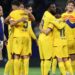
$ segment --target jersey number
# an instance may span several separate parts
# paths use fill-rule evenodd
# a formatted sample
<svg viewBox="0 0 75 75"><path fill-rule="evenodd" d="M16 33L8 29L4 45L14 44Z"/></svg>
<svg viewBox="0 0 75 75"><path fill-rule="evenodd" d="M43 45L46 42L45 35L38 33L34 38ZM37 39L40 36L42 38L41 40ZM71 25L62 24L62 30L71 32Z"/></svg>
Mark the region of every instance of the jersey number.
<svg viewBox="0 0 75 75"><path fill-rule="evenodd" d="M28 22L25 22L24 27L24 28L28 28Z"/></svg>
<svg viewBox="0 0 75 75"><path fill-rule="evenodd" d="M65 36L65 28L64 28L60 30L60 36L63 37Z"/></svg>

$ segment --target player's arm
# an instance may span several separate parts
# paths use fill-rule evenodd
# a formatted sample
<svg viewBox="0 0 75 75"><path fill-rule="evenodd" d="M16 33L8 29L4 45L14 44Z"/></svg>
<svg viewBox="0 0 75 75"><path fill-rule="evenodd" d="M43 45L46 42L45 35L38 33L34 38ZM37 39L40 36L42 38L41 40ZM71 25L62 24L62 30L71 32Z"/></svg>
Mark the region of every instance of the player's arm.
<svg viewBox="0 0 75 75"><path fill-rule="evenodd" d="M54 26L52 25L54 24L49 23L46 30L42 29L42 32L47 35L51 32Z"/></svg>
<svg viewBox="0 0 75 75"><path fill-rule="evenodd" d="M11 17L9 16L7 16L4 21L4 23L8 24Z"/></svg>
<svg viewBox="0 0 75 75"><path fill-rule="evenodd" d="M47 30L41 29L41 32L47 35L53 30L50 28L45 29Z"/></svg>
<svg viewBox="0 0 75 75"><path fill-rule="evenodd" d="M56 21L49 21L56 27L58 28L56 29L63 29L65 26L64 22L55 20Z"/></svg>
<svg viewBox="0 0 75 75"><path fill-rule="evenodd" d="M18 23L22 22L26 22L26 19L24 18L22 18L20 19L16 21L15 22L12 18L10 21L10 25L12 26L16 26Z"/></svg>
<svg viewBox="0 0 75 75"><path fill-rule="evenodd" d="M29 32L32 38L35 40L37 39L35 34L34 33L32 28L30 24L29 31Z"/></svg>
<svg viewBox="0 0 75 75"><path fill-rule="evenodd" d="M75 23L72 23L68 20L66 20L66 22L71 28L75 28Z"/></svg>
<svg viewBox="0 0 75 75"><path fill-rule="evenodd" d="M29 13L29 18L31 21L35 21L35 18L32 13Z"/></svg>
<svg viewBox="0 0 75 75"><path fill-rule="evenodd" d="M29 20L31 21L35 21L35 17L33 15L30 11L26 10L27 14L28 12Z"/></svg>
<svg viewBox="0 0 75 75"><path fill-rule="evenodd" d="M32 29L31 25L30 24L30 29L29 29L31 37L33 38L31 39L34 39L38 46L37 39L37 38L35 34Z"/></svg>
<svg viewBox="0 0 75 75"><path fill-rule="evenodd" d="M44 23L45 23L43 19L42 19L40 23L40 24L39 28L41 33L43 33L47 35L49 34L53 27L53 24L50 23L50 21L47 27L47 29L43 29Z"/></svg>
<svg viewBox="0 0 75 75"><path fill-rule="evenodd" d="M49 23L49 26L48 24L47 29L40 28L40 31L45 34L47 35L51 32L53 28L53 24Z"/></svg>

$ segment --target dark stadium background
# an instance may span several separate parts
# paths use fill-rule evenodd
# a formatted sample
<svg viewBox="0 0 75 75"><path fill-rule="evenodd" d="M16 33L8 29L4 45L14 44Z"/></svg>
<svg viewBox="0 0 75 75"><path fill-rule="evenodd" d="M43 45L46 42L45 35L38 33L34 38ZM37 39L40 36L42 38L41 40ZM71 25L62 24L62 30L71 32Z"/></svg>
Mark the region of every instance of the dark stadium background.
<svg viewBox="0 0 75 75"><path fill-rule="evenodd" d="M22 1L26 4L29 3L33 5L33 13L36 19L36 21L33 25L32 24L33 28L37 26L35 25L39 25L37 24L39 23L44 11L45 11L46 8L49 3L49 2L54 1L56 4L57 5L61 7L63 9L65 6L65 4L67 0L19 0ZM30 66L39 66L40 61L39 56L38 48L34 40L33 41L33 47L32 45L33 54L30 61ZM4 13L4 18L10 13L11 9L11 1L13 0L0 0L0 5L4 6L3 7ZM0 64L0 66L4 66L5 62L6 62L7 56L6 48L4 47L3 51L3 55L4 59L2 64ZM7 31L7 27L5 24L5 33L6 37L8 37L7 34L8 36Z"/></svg>

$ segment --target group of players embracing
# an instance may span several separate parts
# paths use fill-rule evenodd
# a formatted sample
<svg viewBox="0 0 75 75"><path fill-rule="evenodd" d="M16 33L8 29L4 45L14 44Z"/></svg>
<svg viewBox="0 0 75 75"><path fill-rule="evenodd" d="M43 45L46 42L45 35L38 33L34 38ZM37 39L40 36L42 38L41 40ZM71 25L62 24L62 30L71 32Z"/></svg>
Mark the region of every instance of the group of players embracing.
<svg viewBox="0 0 75 75"><path fill-rule="evenodd" d="M12 8L12 10L8 16L5 20L5 23L7 23L9 31L9 36L7 45L8 57L8 61L5 67L4 75L28 75L29 69L29 61L30 57L32 54L32 45L31 38L32 38L36 41L39 48L39 52L41 63L40 61L41 71L41 75L49 75L52 68L52 75L56 75L56 68L58 63L59 70L60 68L60 73L63 75L74 75L75 65L75 32L75 2L73 0L69 0L66 5L65 9L65 13L62 14L62 9L56 6L55 3L51 3L49 4L47 9L44 13L41 21L39 27L40 32L39 35L38 40L36 37L32 29L31 24L32 21L35 21L35 17L32 14L32 8L30 7L24 7L24 5L23 3L18 1L19 0L15 0L11 2Z"/></svg>
<svg viewBox="0 0 75 75"><path fill-rule="evenodd" d="M62 9L56 6L54 3L49 5L47 10L45 12L42 18L40 25L40 33L38 41L39 49L40 56L41 62L41 71L42 75L48 75L51 71L50 67L51 68L52 66L52 75L56 75L56 68L58 63L58 66L62 75L74 75L74 71L72 70L75 70L75 2L73 0L69 0L66 5L65 9L65 13L62 13Z"/></svg>

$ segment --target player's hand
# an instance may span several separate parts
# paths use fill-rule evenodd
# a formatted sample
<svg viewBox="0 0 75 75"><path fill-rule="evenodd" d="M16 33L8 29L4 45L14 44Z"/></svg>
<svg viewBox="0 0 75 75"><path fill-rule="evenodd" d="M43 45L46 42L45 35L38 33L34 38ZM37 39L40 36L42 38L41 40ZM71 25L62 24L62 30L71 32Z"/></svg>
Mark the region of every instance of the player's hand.
<svg viewBox="0 0 75 75"><path fill-rule="evenodd" d="M25 11L29 14L27 15L29 15L32 13L28 10Z"/></svg>
<svg viewBox="0 0 75 75"><path fill-rule="evenodd" d="M41 33L45 33L45 30L41 29L40 30Z"/></svg>
<svg viewBox="0 0 75 75"><path fill-rule="evenodd" d="M20 19L20 22L26 22L27 20L27 19L23 17L23 18Z"/></svg>

